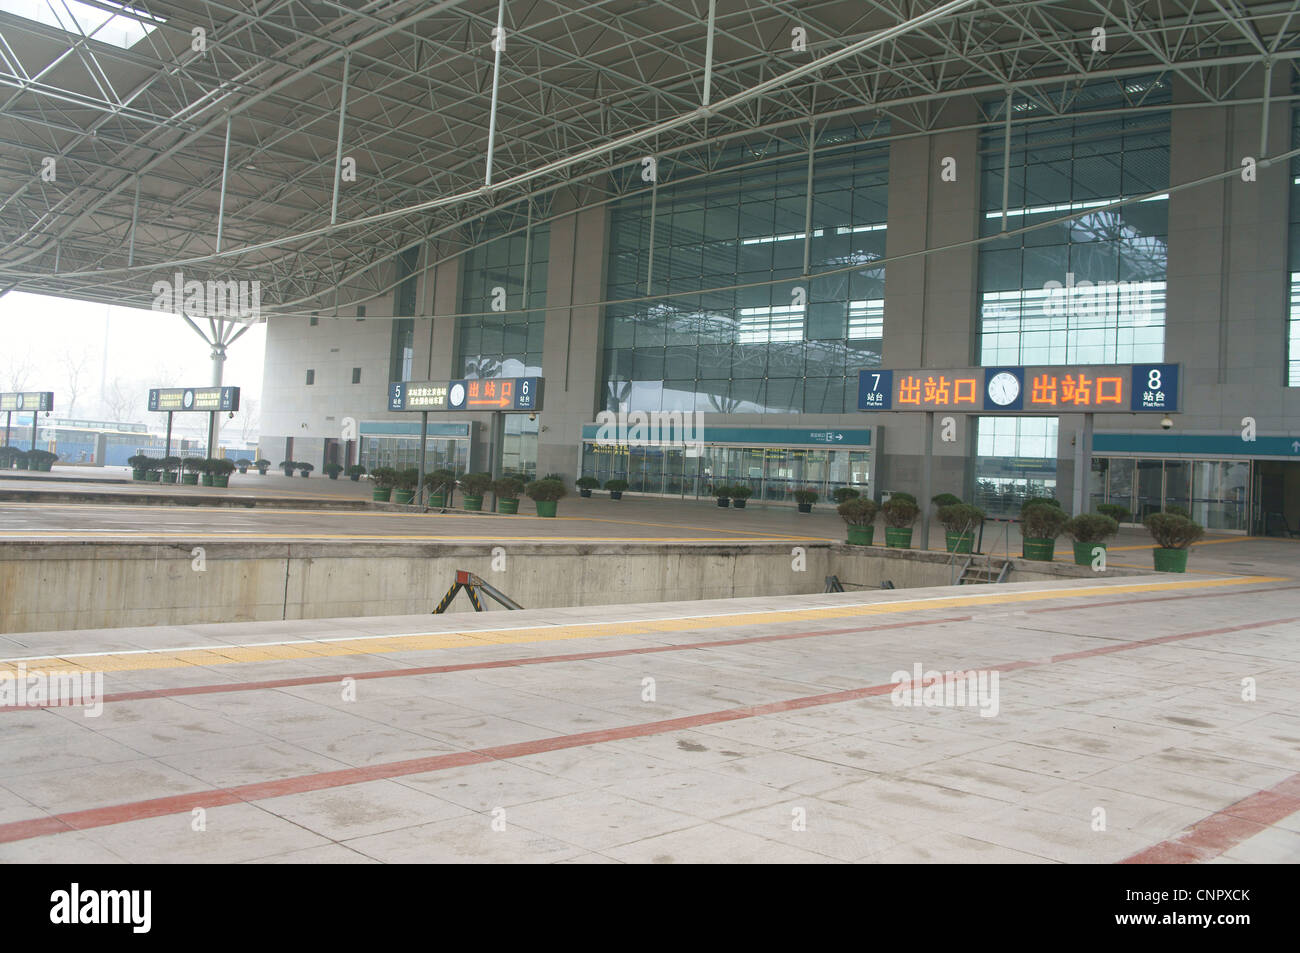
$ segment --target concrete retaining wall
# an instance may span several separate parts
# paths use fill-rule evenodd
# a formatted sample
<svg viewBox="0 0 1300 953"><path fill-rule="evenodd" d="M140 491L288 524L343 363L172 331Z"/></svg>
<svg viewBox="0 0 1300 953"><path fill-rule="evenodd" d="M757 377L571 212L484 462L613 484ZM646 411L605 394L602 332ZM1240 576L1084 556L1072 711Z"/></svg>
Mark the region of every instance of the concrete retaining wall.
<svg viewBox="0 0 1300 953"><path fill-rule="evenodd" d="M430 612L454 580L456 570L474 571L527 609L824 592L826 575L837 574L845 583L877 586L887 578L898 588L948 585L950 574L947 555L828 544L803 544L802 570L797 572L791 544L757 543L741 547L705 544L515 544L494 554L488 545L302 543L298 544L208 543L199 558L191 546L94 542L0 543L0 632L26 632L125 626L414 614ZM1019 559L1012 582L1040 579L1097 578L1090 570L1059 564L1025 564ZM473 611L462 592L448 611ZM1113 570L1106 575L1127 575L1133 571ZM487 599L488 610L504 611Z"/></svg>

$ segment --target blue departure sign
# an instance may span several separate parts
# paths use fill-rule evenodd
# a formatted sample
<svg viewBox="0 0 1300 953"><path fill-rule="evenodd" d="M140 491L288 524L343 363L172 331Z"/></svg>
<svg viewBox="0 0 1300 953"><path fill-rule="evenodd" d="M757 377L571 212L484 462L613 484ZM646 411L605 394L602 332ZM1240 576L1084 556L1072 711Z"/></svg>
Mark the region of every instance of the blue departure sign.
<svg viewBox="0 0 1300 953"><path fill-rule="evenodd" d="M537 377L519 378L468 379L434 382L391 382L388 393L388 410L395 412L409 411L504 412L536 412L541 409L544 379Z"/></svg>

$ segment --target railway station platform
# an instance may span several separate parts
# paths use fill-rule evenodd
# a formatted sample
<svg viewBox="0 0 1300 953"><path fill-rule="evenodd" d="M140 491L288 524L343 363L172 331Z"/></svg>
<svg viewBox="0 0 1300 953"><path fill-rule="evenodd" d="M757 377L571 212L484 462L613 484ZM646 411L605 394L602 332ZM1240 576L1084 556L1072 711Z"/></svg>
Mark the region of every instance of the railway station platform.
<svg viewBox="0 0 1300 953"><path fill-rule="evenodd" d="M459 615L307 620L8 634L0 638L0 671L51 690L0 710L0 862L690 862L1227 863L1300 861L1300 582L1284 574L1200 574L828 594Z"/></svg>

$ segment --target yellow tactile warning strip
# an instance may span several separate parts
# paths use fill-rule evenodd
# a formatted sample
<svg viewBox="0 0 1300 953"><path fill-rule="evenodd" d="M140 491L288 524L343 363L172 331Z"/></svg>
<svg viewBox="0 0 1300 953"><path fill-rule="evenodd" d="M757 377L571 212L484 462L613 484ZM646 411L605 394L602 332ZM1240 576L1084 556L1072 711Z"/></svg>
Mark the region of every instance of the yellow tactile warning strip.
<svg viewBox="0 0 1300 953"><path fill-rule="evenodd" d="M1290 581L1282 577L1255 576L1208 580L1188 580L930 597L921 599L817 608L759 611L645 620L616 620L570 625L528 626L439 633L416 633L235 645L216 645L139 650L130 652L70 654L62 656L0 659L0 678L13 677L22 665L24 673L129 671L372 654L650 634L736 626L867 617L936 609L1010 604L1094 596L1219 587Z"/></svg>

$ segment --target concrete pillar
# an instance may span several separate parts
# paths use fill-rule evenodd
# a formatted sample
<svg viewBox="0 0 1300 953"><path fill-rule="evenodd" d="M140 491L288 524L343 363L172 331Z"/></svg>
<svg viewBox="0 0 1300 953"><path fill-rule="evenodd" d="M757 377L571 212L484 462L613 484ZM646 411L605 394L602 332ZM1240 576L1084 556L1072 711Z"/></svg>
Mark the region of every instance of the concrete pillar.
<svg viewBox="0 0 1300 953"><path fill-rule="evenodd" d="M976 301L978 274L978 249L968 247L900 261L887 267L883 365L887 367L966 367L976 364ZM979 133L970 129L894 141L890 147L888 257L973 239L978 236L980 195ZM880 489L917 491L921 477L924 431L922 414L882 414L878 419L889 431L888 454L877 462ZM974 456L974 417L956 414L957 440L952 443L935 440L934 493L950 492L967 498L967 461ZM946 123L963 124L975 119L972 103L952 103L943 116ZM945 181L942 176L946 158L955 160L955 181ZM942 430L941 420L936 418L936 429Z"/></svg>
<svg viewBox="0 0 1300 953"><path fill-rule="evenodd" d="M602 383L604 333L603 306L583 303L599 301L604 297L608 236L608 207L599 205L553 221L551 228L546 300L548 308L543 346L543 369L545 378L544 409L539 416L538 475L553 472L565 474L570 482L578 473L582 423L595 419ZM563 200L576 205L572 195L557 200L557 210Z"/></svg>

